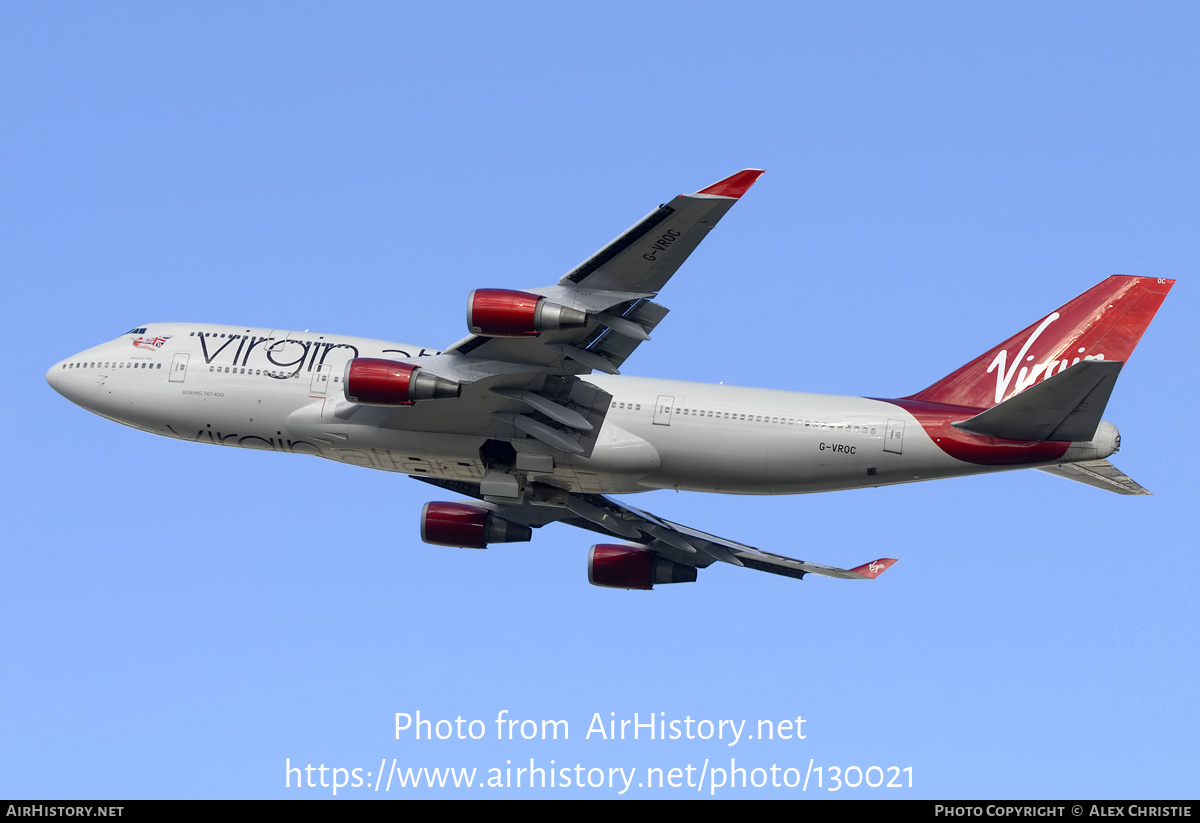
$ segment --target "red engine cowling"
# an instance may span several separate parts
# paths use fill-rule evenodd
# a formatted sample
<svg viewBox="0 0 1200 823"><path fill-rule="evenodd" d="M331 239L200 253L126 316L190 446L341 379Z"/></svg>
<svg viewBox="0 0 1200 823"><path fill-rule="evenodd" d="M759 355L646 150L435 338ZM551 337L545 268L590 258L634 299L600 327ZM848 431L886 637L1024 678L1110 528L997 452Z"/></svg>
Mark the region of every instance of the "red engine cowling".
<svg viewBox="0 0 1200 823"><path fill-rule="evenodd" d="M649 590L656 584L695 582L697 578L697 568L673 562L646 548L626 545L598 544L591 547L588 559L588 579L591 584L603 587Z"/></svg>
<svg viewBox="0 0 1200 823"><path fill-rule="evenodd" d="M490 510L479 506L463 503L431 502L424 505L420 518L421 539L426 543L455 547L485 549L489 543L524 542L531 540L532 532L531 528L499 518Z"/></svg>
<svg viewBox="0 0 1200 823"><path fill-rule="evenodd" d="M518 291L498 289L478 289L469 294L467 311L467 324L471 333L491 337L514 337L535 336L545 331L584 327L587 323L587 313L554 303L541 296Z"/></svg>
<svg viewBox="0 0 1200 823"><path fill-rule="evenodd" d="M408 406L418 400L451 398L459 396L461 389L460 385L452 381L423 372L419 366L402 362L373 358L355 358L348 362L344 373L343 390L348 401L364 405L389 406Z"/></svg>

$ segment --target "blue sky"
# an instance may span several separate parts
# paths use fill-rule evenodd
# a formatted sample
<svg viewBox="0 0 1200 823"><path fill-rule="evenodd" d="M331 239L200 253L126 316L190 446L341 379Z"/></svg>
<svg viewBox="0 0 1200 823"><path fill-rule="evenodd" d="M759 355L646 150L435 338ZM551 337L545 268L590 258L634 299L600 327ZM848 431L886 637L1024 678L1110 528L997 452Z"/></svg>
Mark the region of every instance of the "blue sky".
<svg viewBox="0 0 1200 823"><path fill-rule="evenodd" d="M377 772L381 762L418 767L493 768L663 768L912 768L912 789L719 788L721 797L1196 797L1200 613L1194 591L1196 365L1191 353L1200 216L1200 14L1192 4L673 4L516 5L6 4L0 11L0 260L7 288L0 338L10 360L0 617L0 795L39 797L329 797L331 788L287 788L287 763ZM751 165L768 171L661 294L672 313L623 369L629 374L866 396L913 393L1114 272L1180 279L1121 377L1107 412L1125 442L1114 462L1156 496L1127 499L1032 472L815 496L764 498L655 493L628 500L665 517L787 555L846 566L889 555L901 561L874 583L776 578L726 566L705 571L696 584L633 594L586 584L587 535L552 525L530 543L470 552L422 545L416 517L435 491L405 478L306 458L169 441L115 425L67 403L42 378L52 363L144 322L181 320L320 330L442 347L464 335L463 305L472 288L547 285L659 203ZM631 719L804 720L805 740L586 740L592 717ZM342 790L338 797L613 797L609 788ZM396 713L485 722L484 740L396 740ZM568 720L570 740L495 740L499 712L512 719ZM691 797L697 789L634 787L625 796Z"/></svg>

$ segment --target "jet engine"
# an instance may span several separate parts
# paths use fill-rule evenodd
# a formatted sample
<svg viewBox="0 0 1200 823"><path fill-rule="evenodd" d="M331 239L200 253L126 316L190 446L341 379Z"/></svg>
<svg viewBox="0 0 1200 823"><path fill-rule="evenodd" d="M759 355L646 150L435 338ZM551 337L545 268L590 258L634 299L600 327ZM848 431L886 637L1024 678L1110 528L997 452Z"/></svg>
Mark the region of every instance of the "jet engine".
<svg viewBox="0 0 1200 823"><path fill-rule="evenodd" d="M441 399L458 397L461 392L460 384L425 372L418 366L402 362L373 358L354 358L347 363L344 375L343 388L346 400L363 405L386 406L408 406L419 400Z"/></svg>
<svg viewBox="0 0 1200 823"><path fill-rule="evenodd" d="M587 323L587 313L551 302L544 297L524 292L499 289L477 289L469 294L467 311L467 324L471 333L491 337L514 337L537 336L543 331L549 331L584 327Z"/></svg>
<svg viewBox="0 0 1200 823"><path fill-rule="evenodd" d="M588 559L588 579L591 584L602 587L649 590L656 584L695 582L697 578L697 568L673 562L646 548L628 545L597 544L591 547Z"/></svg>
<svg viewBox="0 0 1200 823"><path fill-rule="evenodd" d="M490 509L465 503L431 502L424 505L420 518L421 539L429 544L466 548L485 549L489 543L526 542L531 540L532 530L529 526L513 523L497 516Z"/></svg>

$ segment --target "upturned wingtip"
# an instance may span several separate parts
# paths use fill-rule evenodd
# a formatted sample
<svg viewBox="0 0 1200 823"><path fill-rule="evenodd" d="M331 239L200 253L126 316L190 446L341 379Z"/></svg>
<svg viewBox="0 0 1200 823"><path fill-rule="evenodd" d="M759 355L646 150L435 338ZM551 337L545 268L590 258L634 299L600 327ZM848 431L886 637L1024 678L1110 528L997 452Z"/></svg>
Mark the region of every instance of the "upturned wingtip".
<svg viewBox="0 0 1200 823"><path fill-rule="evenodd" d="M734 174L697 192L699 194L727 197L737 199L744 195L765 171L760 169L745 169Z"/></svg>

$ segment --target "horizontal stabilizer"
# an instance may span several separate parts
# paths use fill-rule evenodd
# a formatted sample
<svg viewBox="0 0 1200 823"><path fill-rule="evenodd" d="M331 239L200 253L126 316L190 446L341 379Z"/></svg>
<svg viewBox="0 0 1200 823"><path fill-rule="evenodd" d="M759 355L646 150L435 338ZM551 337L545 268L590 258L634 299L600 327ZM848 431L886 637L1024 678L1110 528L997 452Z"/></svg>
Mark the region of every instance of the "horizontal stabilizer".
<svg viewBox="0 0 1200 823"><path fill-rule="evenodd" d="M1094 460L1084 462L1040 468L1043 472L1123 495L1150 495L1151 493L1127 476L1107 460Z"/></svg>
<svg viewBox="0 0 1200 823"><path fill-rule="evenodd" d="M1116 361L1084 360L969 419L953 424L957 428L972 433L1019 441L1090 441L1095 434L1123 363Z"/></svg>

